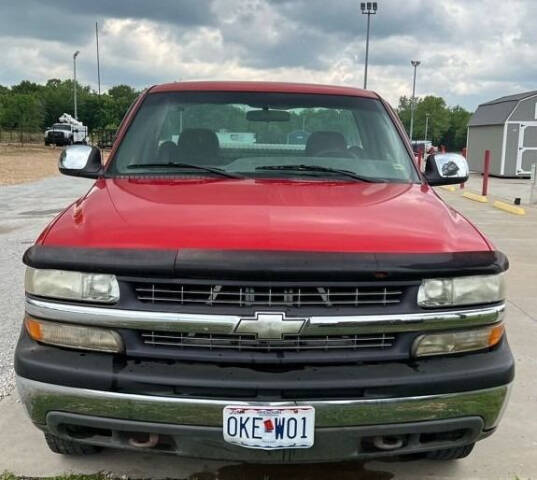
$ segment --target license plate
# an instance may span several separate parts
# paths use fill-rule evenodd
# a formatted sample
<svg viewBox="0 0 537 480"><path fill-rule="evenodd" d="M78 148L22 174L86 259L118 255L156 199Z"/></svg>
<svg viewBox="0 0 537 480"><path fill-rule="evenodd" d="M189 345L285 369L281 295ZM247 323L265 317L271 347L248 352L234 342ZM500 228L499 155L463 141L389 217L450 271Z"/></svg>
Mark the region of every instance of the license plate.
<svg viewBox="0 0 537 480"><path fill-rule="evenodd" d="M228 406L223 409L223 437L226 442L248 448L271 450L280 449L288 449L309 448L313 446L314 440L314 432L315 414L314 407L309 406L291 407L266 407L260 406L252 407Z"/></svg>

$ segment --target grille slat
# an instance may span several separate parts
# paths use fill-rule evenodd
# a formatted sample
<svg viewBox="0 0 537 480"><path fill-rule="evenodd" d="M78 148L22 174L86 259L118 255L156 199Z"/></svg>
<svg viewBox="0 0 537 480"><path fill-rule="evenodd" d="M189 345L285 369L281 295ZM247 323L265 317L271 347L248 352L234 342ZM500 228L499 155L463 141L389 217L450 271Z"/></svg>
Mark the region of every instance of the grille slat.
<svg viewBox="0 0 537 480"><path fill-rule="evenodd" d="M337 301L336 305L350 305L377 304L384 305L388 304L399 303L399 300L388 300L379 302L375 300L361 300L357 302L353 301ZM179 299L160 297L145 297L139 296L138 299L142 301L161 302L188 303L187 302L183 302ZM260 301L258 302L249 301L246 305L257 306L268 306L267 302ZM272 301L271 306L286 306L291 304L285 301L279 302ZM320 303L315 301L309 302L301 301L300 305L295 306L314 305L320 305ZM216 302L219 304L226 304L235 305L238 303L231 300L223 300ZM211 303L207 301L190 301L189 303L201 303L211 305ZM334 305L334 301L329 304L324 306L330 306Z"/></svg>
<svg viewBox="0 0 537 480"><path fill-rule="evenodd" d="M144 344L155 347L174 347L186 349L196 348L201 349L228 349L242 351L255 351L259 352L282 351L330 350L385 349L391 348L394 344L396 337L392 335L381 334L313 337L297 335L287 336L280 340L258 340L254 335L223 335L201 334L143 332L140 336Z"/></svg>
<svg viewBox="0 0 537 480"><path fill-rule="evenodd" d="M403 292L399 290L397 291L387 291L385 294L384 291L368 292L360 292L358 296L371 296L375 295L382 296L387 295L399 295ZM136 288L137 291L142 292L151 292L162 293L177 294L179 290L153 288ZM321 295L320 293L300 293L301 288L296 290L297 298L306 297L317 297ZM209 289L209 294L216 298L216 296L237 295L233 292L220 292L216 295L216 287L215 286L213 292ZM205 294L208 292L201 290L189 290L183 292L187 294ZM352 294L345 292L336 292L334 293L330 293L330 297L339 296L348 296ZM271 293L257 293L256 291L255 296L263 296L270 297ZM354 295L358 295L358 293L351 293Z"/></svg>
<svg viewBox="0 0 537 480"><path fill-rule="evenodd" d="M162 283L137 283L134 288L139 301L153 303L168 303L184 305L204 305L211 306L224 305L269 307L276 306L287 306L291 307L312 306L328 307L347 306L378 305L383 306L400 303L405 289L399 286L389 287L370 286L352 287L345 286L327 287L285 287L263 286L248 287L242 286L211 284L195 284L197 285Z"/></svg>

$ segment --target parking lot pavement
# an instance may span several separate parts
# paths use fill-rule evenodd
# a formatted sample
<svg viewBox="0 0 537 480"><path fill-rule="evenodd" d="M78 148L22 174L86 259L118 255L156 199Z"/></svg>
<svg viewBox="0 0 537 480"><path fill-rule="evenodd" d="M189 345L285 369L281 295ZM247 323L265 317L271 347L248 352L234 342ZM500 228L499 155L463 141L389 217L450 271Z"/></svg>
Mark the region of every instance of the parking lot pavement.
<svg viewBox="0 0 537 480"><path fill-rule="evenodd" d="M493 196L508 203L513 204L515 198L520 198L521 204L525 206L530 204L531 181L527 178L511 178L489 177L488 193ZM466 188L471 191L481 194L483 181L483 175L476 173L472 173L466 184ZM533 200L537 202L537 189L534 194Z"/></svg>
<svg viewBox="0 0 537 480"><path fill-rule="evenodd" d="M0 304L2 308L2 320L0 324L0 398L13 389L13 349L19 333L23 312L22 298L24 269L21 260L23 252L32 244L43 228L61 210L89 189L91 181L84 179L61 177L51 177L38 182L0 187L0 285Z"/></svg>
<svg viewBox="0 0 537 480"><path fill-rule="evenodd" d="M537 282L537 254L535 250L537 231L537 209L529 208L526 216L516 216L494 209L490 205L471 202L461 197L459 192L438 191L452 205L474 221L510 259L511 267L508 273L508 335L517 363L517 376L512 392L511 401L498 432L490 438L478 443L471 457L457 462L434 462L428 461L351 463L347 464L278 466L233 465L141 453L110 451L91 457L68 458L49 453L40 434L27 420L15 393L0 402L0 471L5 469L20 475L45 477L67 473L92 473L104 471L133 478L246 479L357 479L377 480L460 479L503 479L507 480L537 478L537 415L537 384L534 380L537 369L537 297L535 293ZM0 349L5 370L11 371L11 358L22 315L22 267L20 261L21 254L54 212L88 188L88 181L59 177L27 185L0 188L0 277L7 280L0 292L0 301L5 311L0 334Z"/></svg>

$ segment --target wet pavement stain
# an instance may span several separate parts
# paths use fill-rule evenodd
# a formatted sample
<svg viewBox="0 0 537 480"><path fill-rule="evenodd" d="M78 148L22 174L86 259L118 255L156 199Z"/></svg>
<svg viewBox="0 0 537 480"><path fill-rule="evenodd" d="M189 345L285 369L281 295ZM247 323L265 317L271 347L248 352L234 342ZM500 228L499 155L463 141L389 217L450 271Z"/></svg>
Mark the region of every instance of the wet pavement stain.
<svg viewBox="0 0 537 480"><path fill-rule="evenodd" d="M248 464L225 466L214 472L201 472L192 474L187 480L391 480L394 476L391 472L375 471L366 469L364 463L349 462L347 463L309 464L277 465L262 465Z"/></svg>
<svg viewBox="0 0 537 480"><path fill-rule="evenodd" d="M19 215L26 216L43 216L56 214L62 211L63 209L61 208L59 209L35 210L20 212Z"/></svg>
<svg viewBox="0 0 537 480"><path fill-rule="evenodd" d="M6 234L12 232L16 230L21 227L14 227L0 226L0 235L2 234Z"/></svg>

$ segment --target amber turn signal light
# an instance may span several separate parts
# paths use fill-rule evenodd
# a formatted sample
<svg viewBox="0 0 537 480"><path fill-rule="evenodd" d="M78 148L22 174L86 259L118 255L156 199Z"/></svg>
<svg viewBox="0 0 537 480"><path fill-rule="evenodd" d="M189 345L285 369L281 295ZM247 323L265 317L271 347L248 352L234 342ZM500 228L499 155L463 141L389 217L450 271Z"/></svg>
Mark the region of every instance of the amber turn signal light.
<svg viewBox="0 0 537 480"><path fill-rule="evenodd" d="M41 343L68 348L115 353L119 353L124 350L123 343L121 336L113 330L103 328L69 324L61 322L47 321L39 319L26 315L24 323L29 336L34 340Z"/></svg>
<svg viewBox="0 0 537 480"><path fill-rule="evenodd" d="M420 357L438 355L454 354L480 350L493 347L498 344L504 335L505 329L502 323L477 328L469 329L464 329L439 333L426 334L419 337L415 340L412 352L415 357Z"/></svg>

